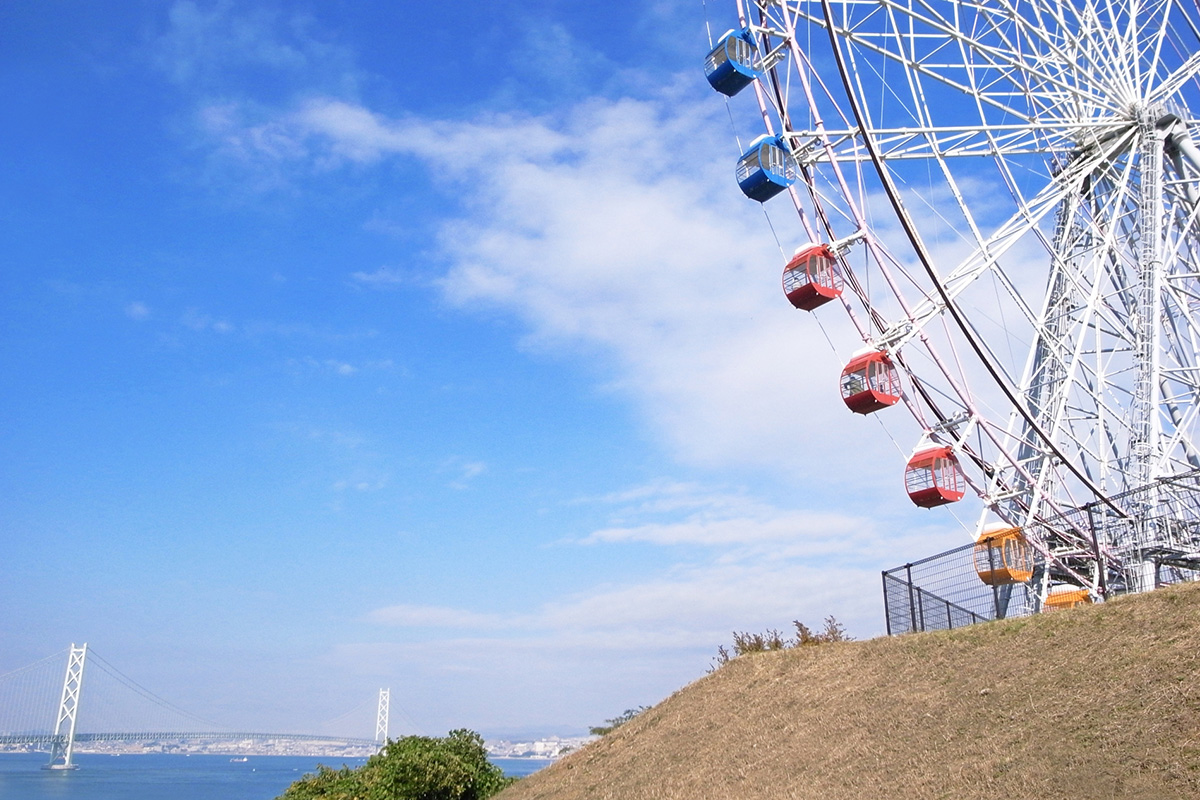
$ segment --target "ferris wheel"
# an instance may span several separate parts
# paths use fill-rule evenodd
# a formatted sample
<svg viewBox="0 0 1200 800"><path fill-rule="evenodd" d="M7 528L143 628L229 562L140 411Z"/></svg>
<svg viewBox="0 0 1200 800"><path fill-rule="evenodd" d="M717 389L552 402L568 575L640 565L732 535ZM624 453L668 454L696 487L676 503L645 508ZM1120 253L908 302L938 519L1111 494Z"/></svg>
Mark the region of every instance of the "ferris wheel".
<svg viewBox="0 0 1200 800"><path fill-rule="evenodd" d="M737 0L738 26L718 39L705 64L709 82L761 130L735 164L742 193L795 220L781 234L800 246L784 267L784 292L794 307L819 314L841 305L862 340L842 371L840 391L850 412L887 415L905 407L922 430L905 469L905 490L914 504L931 508L977 494L984 508L976 533L1015 531L1038 554L1037 595L1044 600L1061 582L1100 595L1200 577L1200 119L1200 6L1192 0Z"/></svg>

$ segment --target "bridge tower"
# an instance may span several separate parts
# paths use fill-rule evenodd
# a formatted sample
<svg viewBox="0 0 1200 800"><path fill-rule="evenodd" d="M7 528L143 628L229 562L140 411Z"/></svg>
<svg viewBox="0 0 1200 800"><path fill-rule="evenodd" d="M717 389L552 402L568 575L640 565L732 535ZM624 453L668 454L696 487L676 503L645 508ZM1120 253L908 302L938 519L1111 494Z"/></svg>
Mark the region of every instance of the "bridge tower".
<svg viewBox="0 0 1200 800"><path fill-rule="evenodd" d="M377 718L375 738L381 745L385 745L388 740L390 700L390 689L380 688L379 693Z"/></svg>
<svg viewBox="0 0 1200 800"><path fill-rule="evenodd" d="M72 762L78 709L87 652L87 643L78 648L72 642L68 660L54 734L54 742L50 761L43 769L62 770L76 769L77 765ZM62 732L66 725L66 733Z"/></svg>

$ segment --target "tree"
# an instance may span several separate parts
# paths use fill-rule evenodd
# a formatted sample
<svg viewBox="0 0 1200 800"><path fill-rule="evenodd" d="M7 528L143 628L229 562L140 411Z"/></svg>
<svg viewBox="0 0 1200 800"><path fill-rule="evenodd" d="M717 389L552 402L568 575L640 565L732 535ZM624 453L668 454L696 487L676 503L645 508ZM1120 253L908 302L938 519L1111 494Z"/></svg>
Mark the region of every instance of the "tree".
<svg viewBox="0 0 1200 800"><path fill-rule="evenodd" d="M488 761L482 738L470 730L458 729L441 738L412 736L391 741L360 768L335 770L321 766L316 774L306 775L294 784L277 800L485 800L516 780L504 776L500 769Z"/></svg>

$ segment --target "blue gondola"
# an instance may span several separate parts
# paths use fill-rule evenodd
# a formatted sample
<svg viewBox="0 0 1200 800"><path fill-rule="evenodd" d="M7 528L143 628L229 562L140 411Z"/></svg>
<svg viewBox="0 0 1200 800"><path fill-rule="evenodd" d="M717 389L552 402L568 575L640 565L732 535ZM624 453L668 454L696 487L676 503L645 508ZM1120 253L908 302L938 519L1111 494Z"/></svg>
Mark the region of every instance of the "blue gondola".
<svg viewBox="0 0 1200 800"><path fill-rule="evenodd" d="M751 34L748 28L736 31L731 29L721 37L716 46L708 55L705 61L706 76L711 86L719 92L727 96L735 95L763 73L755 67L755 51Z"/></svg>
<svg viewBox="0 0 1200 800"><path fill-rule="evenodd" d="M785 190L795 182L797 172L795 163L790 156L786 143L783 138L778 136L763 135L757 138L737 162L736 175L739 186L746 196L762 203Z"/></svg>

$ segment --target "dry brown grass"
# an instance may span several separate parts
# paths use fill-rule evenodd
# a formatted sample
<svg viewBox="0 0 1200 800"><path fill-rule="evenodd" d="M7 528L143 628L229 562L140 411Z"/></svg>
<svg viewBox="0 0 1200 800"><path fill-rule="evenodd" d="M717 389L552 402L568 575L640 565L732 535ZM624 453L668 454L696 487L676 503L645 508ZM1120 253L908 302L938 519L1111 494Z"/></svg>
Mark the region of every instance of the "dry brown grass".
<svg viewBox="0 0 1200 800"><path fill-rule="evenodd" d="M504 791L498 800L746 800L906 798L1200 798L1200 585L1192 584L1092 607L950 631L745 655L678 692L609 735Z"/></svg>

